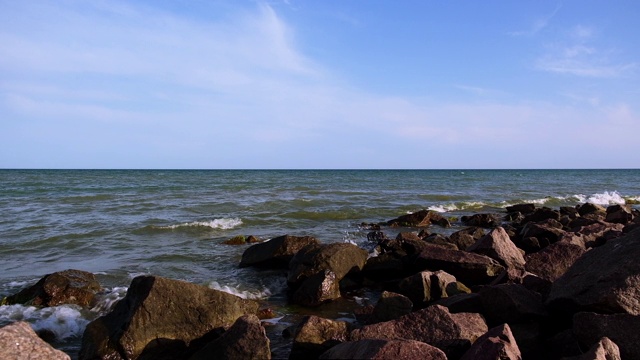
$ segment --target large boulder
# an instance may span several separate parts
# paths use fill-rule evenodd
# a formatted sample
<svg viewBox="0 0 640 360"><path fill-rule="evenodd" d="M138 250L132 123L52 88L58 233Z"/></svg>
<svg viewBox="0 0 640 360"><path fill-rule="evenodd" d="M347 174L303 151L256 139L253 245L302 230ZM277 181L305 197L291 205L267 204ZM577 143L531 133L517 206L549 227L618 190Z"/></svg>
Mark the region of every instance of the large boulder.
<svg viewBox="0 0 640 360"><path fill-rule="evenodd" d="M417 304L425 303L447 297L463 293L470 293L471 291L465 286L457 281L455 277L441 270L433 272L431 271L423 271L415 274L402 280L398 286L401 293L409 297L411 301Z"/></svg>
<svg viewBox="0 0 640 360"><path fill-rule="evenodd" d="M359 272L364 266L368 257L367 251L356 246L350 243L331 243L333 244L313 245L307 246L299 251L292 259L290 263L287 281L290 287L295 288L299 286L306 279L316 274L329 270L335 274L337 281L339 281L351 272Z"/></svg>
<svg viewBox="0 0 640 360"><path fill-rule="evenodd" d="M413 302L407 297L403 295L387 291L383 291L380 298L376 304L371 315L371 322L382 322L396 319L412 312L413 306Z"/></svg>
<svg viewBox="0 0 640 360"><path fill-rule="evenodd" d="M432 271L442 270L454 276L458 280L467 285L485 284L490 282L504 270L504 267L495 260L483 255L463 251L447 249L431 244L426 244L422 251L415 256L411 264L415 271L431 270Z"/></svg>
<svg viewBox="0 0 640 360"><path fill-rule="evenodd" d="M21 304L46 307L67 304L74 304L87 307L93 305L96 294L101 288L93 273L79 270L70 269L64 271L47 274L34 285L2 300L2 305Z"/></svg>
<svg viewBox="0 0 640 360"><path fill-rule="evenodd" d="M434 305L401 317L395 320L365 326L351 332L351 341L366 339L405 339L421 341L437 347L445 352L449 358L459 358L464 352L468 350L474 341L488 331L486 323L481 315L474 313L462 313L452 314L444 306Z"/></svg>
<svg viewBox="0 0 640 360"><path fill-rule="evenodd" d="M489 325L495 326L504 323L514 323L530 321L537 321L547 315L546 311L543 305L542 298L540 294L530 290L519 284L501 284L482 288L479 292L484 311L485 316Z"/></svg>
<svg viewBox="0 0 640 360"><path fill-rule="evenodd" d="M574 357L563 359L564 360L622 360L619 348L616 344L607 337L603 337L586 352L580 355Z"/></svg>
<svg viewBox="0 0 640 360"><path fill-rule="evenodd" d="M395 359L410 359L433 360L447 360L446 354L439 349L435 347L419 341L398 339L396 340L374 339L364 339L362 340L346 342L338 345L332 348L320 356L320 359L374 359L378 360Z"/></svg>
<svg viewBox="0 0 640 360"><path fill-rule="evenodd" d="M501 222L500 217L496 214L476 214L469 216L462 216L461 220L465 225L470 226L474 226L486 228L493 228L499 226Z"/></svg>
<svg viewBox="0 0 640 360"><path fill-rule="evenodd" d="M332 347L348 340L350 327L346 322L327 319L312 315L305 317L296 329L291 351L290 359L311 359L316 358Z"/></svg>
<svg viewBox="0 0 640 360"><path fill-rule="evenodd" d="M611 314L607 315L590 312L582 312L574 315L573 320L573 331L580 344L586 348L592 347L596 344L604 337L606 337L615 343L619 348L620 354L622 359L640 359L640 316L625 314Z"/></svg>
<svg viewBox="0 0 640 360"><path fill-rule="evenodd" d="M310 307L314 307L330 301L335 300L341 297L339 281L337 278L335 273L330 270L326 269L325 270L312 275L304 280L298 288L294 292L292 296L292 301L296 304Z"/></svg>
<svg viewBox="0 0 640 360"><path fill-rule="evenodd" d="M403 215L395 219L389 221L385 224L392 227L427 227L432 224L436 224L445 227L450 227L451 225L449 221L439 213L435 211L424 209L410 214Z"/></svg>
<svg viewBox="0 0 640 360"><path fill-rule="evenodd" d="M605 221L612 223L617 223L626 224L632 221L634 217L631 207L627 205L611 205L606 210L607 215L606 216Z"/></svg>
<svg viewBox="0 0 640 360"><path fill-rule="evenodd" d="M523 203L505 207L506 211L510 213L518 212L524 214L528 214L534 212L536 208L534 203Z"/></svg>
<svg viewBox="0 0 640 360"><path fill-rule="evenodd" d="M487 256L497 261L507 268L523 268L525 264L525 260L521 252L511 240L504 228L500 227L496 227L483 237L467 249L467 251Z"/></svg>
<svg viewBox="0 0 640 360"><path fill-rule="evenodd" d="M480 227L467 227L467 228L457 231L449 235L449 242L455 244L459 250L466 250L470 246L477 242L481 238L485 235L484 230Z"/></svg>
<svg viewBox="0 0 640 360"><path fill-rule="evenodd" d="M256 315L244 315L236 320L234 324L218 338L203 347L188 360L205 360L209 359L232 360L259 360L271 358L270 346L270 342L266 335L265 329Z"/></svg>
<svg viewBox="0 0 640 360"><path fill-rule="evenodd" d="M470 349L464 355L460 360L521 360L522 356L519 348L508 324L503 324L493 328L476 340Z"/></svg>
<svg viewBox="0 0 640 360"><path fill-rule="evenodd" d="M586 251L583 247L564 241L560 241L550 245L543 249L535 253L529 254L525 256L526 264L525 269L541 278L550 282L553 282L562 276Z"/></svg>
<svg viewBox="0 0 640 360"><path fill-rule="evenodd" d="M16 322L0 328L0 359L11 359L50 360L69 360L70 356L63 352L54 348L39 337L27 322Z"/></svg>
<svg viewBox="0 0 640 360"><path fill-rule="evenodd" d="M284 235L261 243L256 244L246 249L243 254L239 266L242 267L254 266L258 267L277 268L287 269L290 261L298 251L308 245L321 243L316 238L308 236L301 237L288 235Z"/></svg>
<svg viewBox="0 0 640 360"><path fill-rule="evenodd" d="M587 252L578 259L553 285L547 301L549 308L560 314L572 314L579 311L591 311L611 313L626 313L634 315L640 315L640 254L640 228Z"/></svg>
<svg viewBox="0 0 640 360"><path fill-rule="evenodd" d="M258 307L257 302L240 298L230 294L187 282L152 276L141 276L133 279L126 296L116 304L111 312L89 323L84 333L79 356L80 359L182 359L196 351L206 343L219 336L225 328L231 325L240 317L247 314L256 314Z"/></svg>

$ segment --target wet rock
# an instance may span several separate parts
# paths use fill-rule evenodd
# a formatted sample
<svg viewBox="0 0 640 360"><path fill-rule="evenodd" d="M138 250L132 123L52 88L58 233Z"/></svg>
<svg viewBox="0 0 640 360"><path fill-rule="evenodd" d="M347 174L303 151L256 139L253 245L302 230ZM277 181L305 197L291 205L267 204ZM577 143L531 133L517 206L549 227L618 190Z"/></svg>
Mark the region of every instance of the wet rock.
<svg viewBox="0 0 640 360"><path fill-rule="evenodd" d="M290 359L315 359L323 353L332 347L348 340L349 330L349 326L346 322L327 319L312 315L304 318L301 323L297 326L291 350Z"/></svg>
<svg viewBox="0 0 640 360"><path fill-rule="evenodd" d="M633 214L631 208L627 205L611 205L606 210L606 216L605 221L607 222L614 223L627 224L633 220Z"/></svg>
<svg viewBox="0 0 640 360"><path fill-rule="evenodd" d="M447 228L451 226L449 220L444 217L437 212L425 209L409 214L401 216L395 219L391 220L386 223L388 226L395 227L427 227L432 224L436 224L443 227L447 227Z"/></svg>
<svg viewBox="0 0 640 360"><path fill-rule="evenodd" d="M419 241L423 240L418 236L418 234L414 232L401 232L397 234L396 239L396 240L400 242L407 241Z"/></svg>
<svg viewBox="0 0 640 360"><path fill-rule="evenodd" d="M364 340L346 342L332 348L320 356L320 359L376 359L380 360L391 359L412 359L435 360L447 360L445 353L435 347L419 341L411 340L394 340L372 339L362 339Z"/></svg>
<svg viewBox="0 0 640 360"><path fill-rule="evenodd" d="M640 229L632 232L585 253L553 284L547 303L550 308L559 314L572 314L579 311L593 311L613 313L626 313L634 315L640 315L640 254Z"/></svg>
<svg viewBox="0 0 640 360"><path fill-rule="evenodd" d="M340 281L344 277L351 272L358 272L363 269L368 257L367 251L349 243L331 243L333 244L312 245L305 247L294 256L290 263L289 271L287 281L290 287L295 289L307 278L319 273L329 270L335 274L336 281Z"/></svg>
<svg viewBox="0 0 640 360"><path fill-rule="evenodd" d="M603 337L585 353L581 355L569 358L566 358L562 360L621 360L621 356L619 348L616 344L607 337Z"/></svg>
<svg viewBox="0 0 640 360"><path fill-rule="evenodd" d="M415 271L431 270L432 271L442 270L454 276L463 283L468 285L485 284L490 282L501 273L504 267L494 260L486 256L468 252L455 250L446 249L428 243L423 250L413 259L412 266Z"/></svg>
<svg viewBox="0 0 640 360"><path fill-rule="evenodd" d="M15 295L9 296L3 300L3 305L20 304L49 307L64 304L74 304L87 307L93 305L96 294L101 288L94 274L84 271L71 269L46 275L42 278L34 285L21 291Z"/></svg>
<svg viewBox="0 0 640 360"><path fill-rule="evenodd" d="M464 355L460 360L521 360L522 356L515 339L508 324L502 324L491 329L475 341L472 346Z"/></svg>
<svg viewBox="0 0 640 360"><path fill-rule="evenodd" d="M532 213L526 215L522 222L524 224L532 222L538 222L543 221L548 219L559 220L561 216L559 211L551 209L547 207L536 208L536 210Z"/></svg>
<svg viewBox="0 0 640 360"><path fill-rule="evenodd" d="M473 313L462 313L452 314L444 306L434 305L394 320L365 326L351 332L351 341L366 339L404 339L420 341L434 346L444 351L449 358L458 359L464 352L468 350L474 341L488 331L487 325L481 315Z"/></svg>
<svg viewBox="0 0 640 360"><path fill-rule="evenodd" d="M587 203L580 205L577 209L579 214L584 217L585 216L589 214L597 214L606 215L606 210L603 206L591 203Z"/></svg>
<svg viewBox="0 0 640 360"><path fill-rule="evenodd" d="M337 299L341 297L339 281L337 279L335 273L327 269L304 279L301 285L294 291L292 298L293 303L304 306L315 307L327 302Z"/></svg>
<svg viewBox="0 0 640 360"><path fill-rule="evenodd" d="M370 241L375 242L379 242L383 240L387 240L388 239L386 235L382 231L376 230L378 231L372 231L367 234L367 240Z"/></svg>
<svg viewBox="0 0 640 360"><path fill-rule="evenodd" d="M401 256L390 252L387 252L368 259L362 271L363 276L376 282L383 282L395 279L399 280L407 276L407 272Z"/></svg>
<svg viewBox="0 0 640 360"><path fill-rule="evenodd" d="M0 359L17 359L50 360L69 360L70 356L63 352L54 348L39 337L27 322L16 322L0 328Z"/></svg>
<svg viewBox="0 0 640 360"><path fill-rule="evenodd" d="M521 252L511 240L505 230L501 227L496 227L474 244L467 249L467 251L487 256L497 261L507 268L523 268L525 264L525 260Z"/></svg>
<svg viewBox="0 0 640 360"><path fill-rule="evenodd" d="M244 315L236 320L234 324L217 339L209 343L188 359L193 360L220 359L239 360L244 359L248 360L252 359L259 360L271 358L270 346L270 342L266 335L265 330L257 316L253 315Z"/></svg>
<svg viewBox="0 0 640 360"><path fill-rule="evenodd" d="M622 359L640 359L640 316L625 314L613 314L607 315L588 312L576 313L573 319L573 331L580 344L586 348L592 347L596 344L604 337L606 337L615 343L619 348L620 354Z"/></svg>
<svg viewBox="0 0 640 360"><path fill-rule="evenodd" d="M522 238L526 238L535 237L539 242L542 241L546 244L551 244L557 242L566 232L561 228L563 227L561 223L557 221L552 219L547 220L542 222L536 223L527 223L523 228L520 235Z"/></svg>
<svg viewBox="0 0 640 360"><path fill-rule="evenodd" d="M413 306L413 302L407 297L401 294L391 292L387 291L383 291L380 298L376 304L371 315L371 322L380 322L392 320L411 313Z"/></svg>
<svg viewBox="0 0 640 360"><path fill-rule="evenodd" d="M485 233L483 229L479 227L468 227L453 233L449 237L449 241L457 246L461 250L465 250L474 243L485 235Z"/></svg>
<svg viewBox="0 0 640 360"><path fill-rule="evenodd" d="M499 226L501 221L499 217L495 214L475 214L470 216L462 216L461 221L467 226L474 226L486 228L493 228Z"/></svg>
<svg viewBox="0 0 640 360"><path fill-rule="evenodd" d="M446 248L454 250L458 250L459 249L457 245L451 242L448 237L445 236L440 234L432 234L422 239L426 242Z"/></svg>
<svg viewBox="0 0 640 360"><path fill-rule="evenodd" d="M239 267L246 267L251 266L273 268L288 268L289 262L297 252L306 246L312 244L320 244L316 238L308 236L301 237L284 235L252 246L246 249L243 254Z"/></svg>
<svg viewBox="0 0 640 360"><path fill-rule="evenodd" d="M518 204L506 207L506 211L510 213L517 212L519 212L526 215L527 214L532 213L536 210L535 204L529 203L521 203L523 204Z"/></svg>
<svg viewBox="0 0 640 360"><path fill-rule="evenodd" d="M423 271L406 278L401 281L398 286L401 293L407 296L416 304L421 304L462 293L470 293L471 291L465 286L457 281L454 276L440 270L435 272L429 271Z"/></svg>
<svg viewBox="0 0 640 360"><path fill-rule="evenodd" d="M134 278L125 297L115 305L111 312L89 323L84 333L79 359L181 359L186 358L202 346L220 335L225 328L233 324L240 316L257 313L258 305L255 301L243 299L227 293L190 283L153 276L141 276Z"/></svg>
<svg viewBox="0 0 640 360"><path fill-rule="evenodd" d="M503 323L515 323L528 321L532 320L537 321L546 316L547 314L542 301L542 296L538 293L532 291L519 284L499 284L501 285L490 286L482 288L479 293L484 310L484 314L489 324L494 326Z"/></svg>
<svg viewBox="0 0 640 360"><path fill-rule="evenodd" d="M587 251L578 245L567 242L559 241L535 253L526 255L525 257L526 261L525 269L543 279L553 282L562 276L575 262L579 258Z"/></svg>

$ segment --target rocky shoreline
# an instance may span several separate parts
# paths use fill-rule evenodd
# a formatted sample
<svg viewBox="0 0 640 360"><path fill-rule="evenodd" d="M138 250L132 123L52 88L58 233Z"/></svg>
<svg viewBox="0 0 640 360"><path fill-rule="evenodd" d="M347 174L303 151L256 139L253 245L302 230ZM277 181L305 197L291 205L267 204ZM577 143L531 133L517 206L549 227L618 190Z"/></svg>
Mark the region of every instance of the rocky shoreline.
<svg viewBox="0 0 640 360"><path fill-rule="evenodd" d="M256 243L245 249L239 266L281 270L286 273L289 302L298 306L318 308L365 290L380 293L377 303L354 307L355 323L309 315L281 333L291 341L289 359L398 358L449 359L640 359L640 217L638 211L623 205L604 207L588 203L555 209L526 204L507 207L505 213L482 213L451 220L436 212L423 210L378 224L364 224L376 256L350 243L323 244L316 238L286 235L263 242L233 238L230 244ZM89 323L84 333L78 359L267 359L272 357L265 319L275 316L269 305L187 282L155 276L142 276L134 278L125 297L103 316ZM2 300L2 305L25 304L44 307L68 304L90 307L100 287L93 274L78 270L69 270L44 276L38 283ZM36 334L27 323L19 322L0 328L0 358L30 358L69 359L68 355L53 348L44 341L48 334ZM450 227L452 221L459 221L467 227L445 237L433 229ZM386 237L391 230L399 234L393 238Z"/></svg>

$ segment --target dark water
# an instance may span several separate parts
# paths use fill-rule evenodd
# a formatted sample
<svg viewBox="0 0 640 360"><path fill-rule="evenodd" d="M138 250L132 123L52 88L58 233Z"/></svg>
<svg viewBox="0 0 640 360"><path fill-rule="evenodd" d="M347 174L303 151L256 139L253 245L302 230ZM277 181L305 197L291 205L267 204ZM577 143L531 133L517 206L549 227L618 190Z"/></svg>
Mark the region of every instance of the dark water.
<svg viewBox="0 0 640 360"><path fill-rule="evenodd" d="M124 294L132 278L143 273L190 281L248 297L280 302L285 283L280 273L260 273L252 269L238 269L237 265L246 246L231 246L220 243L236 235L253 235L266 239L285 234L314 236L323 242L351 242L366 247L366 231L358 226L363 222L381 222L424 208L445 212L447 217L502 210L506 206L527 201L550 207L569 206L588 201L606 205L620 203L638 204L640 200L640 170L318 170L265 171L259 170L174 171L170 170L0 170L0 297L12 294L48 273L72 268L95 272L106 290L101 307L89 311L66 307L44 310L19 306L0 306L0 324L26 318L38 329L49 328L65 339L59 346L71 352L75 351L84 326ZM452 229L433 229L445 233L460 229L456 222Z"/></svg>

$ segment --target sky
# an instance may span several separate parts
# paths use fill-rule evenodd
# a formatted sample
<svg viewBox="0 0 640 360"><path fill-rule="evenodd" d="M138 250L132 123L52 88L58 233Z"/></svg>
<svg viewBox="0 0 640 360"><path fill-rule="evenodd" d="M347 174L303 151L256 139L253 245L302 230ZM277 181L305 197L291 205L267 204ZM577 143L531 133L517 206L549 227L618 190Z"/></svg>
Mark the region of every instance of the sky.
<svg viewBox="0 0 640 360"><path fill-rule="evenodd" d="M321 169L640 168L640 1L517 1L345 0L341 1L147 0L24 1L0 0L0 168Z"/></svg>

